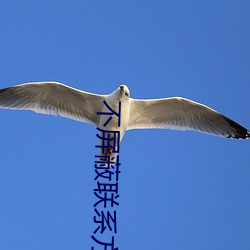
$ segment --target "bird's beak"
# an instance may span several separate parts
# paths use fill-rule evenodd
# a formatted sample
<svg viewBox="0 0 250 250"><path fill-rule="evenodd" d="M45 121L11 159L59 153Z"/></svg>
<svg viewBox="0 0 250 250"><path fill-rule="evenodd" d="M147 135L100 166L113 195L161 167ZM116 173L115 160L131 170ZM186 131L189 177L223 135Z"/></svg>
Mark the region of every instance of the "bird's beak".
<svg viewBox="0 0 250 250"><path fill-rule="evenodd" d="M122 94L124 91L124 85L121 85L120 87Z"/></svg>

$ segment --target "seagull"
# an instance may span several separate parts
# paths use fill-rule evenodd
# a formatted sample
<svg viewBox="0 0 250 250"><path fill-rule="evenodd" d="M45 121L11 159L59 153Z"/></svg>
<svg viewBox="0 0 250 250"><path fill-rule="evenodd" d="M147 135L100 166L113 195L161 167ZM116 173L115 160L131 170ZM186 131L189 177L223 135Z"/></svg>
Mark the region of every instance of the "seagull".
<svg viewBox="0 0 250 250"><path fill-rule="evenodd" d="M119 131L119 138L113 140L110 147L105 144L100 150L100 156L107 157L116 158L115 145L117 139L120 143L126 131L134 129L151 129L156 128L161 129L184 130L193 130L227 138L246 139L250 137L250 131L232 120L205 105L182 97L175 97L156 99L136 99L130 98L130 92L127 86L123 84L109 95L103 95L91 93L76 89L58 82L32 82L14 86L8 88L0 89L0 108L23 110L31 110L38 113L56 115L91 124L98 128L100 131L99 139L103 140L105 131L109 131L108 133Z"/></svg>

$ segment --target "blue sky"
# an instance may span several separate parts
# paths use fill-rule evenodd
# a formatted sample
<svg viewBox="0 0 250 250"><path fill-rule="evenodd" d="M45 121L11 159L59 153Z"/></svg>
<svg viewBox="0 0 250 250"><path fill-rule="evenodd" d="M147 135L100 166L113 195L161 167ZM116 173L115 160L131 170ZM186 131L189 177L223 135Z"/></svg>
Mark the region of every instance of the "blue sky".
<svg viewBox="0 0 250 250"><path fill-rule="evenodd" d="M249 45L250 1L144 1L46 1L13 1L0 2L0 88L32 81L58 81L86 91L103 94L109 94L123 82L129 86L132 98L156 98L174 96L181 96L201 102L221 112L246 127L250 128L249 98L249 87L250 49ZM224 139L199 133L161 130L136 130L126 133L121 146L120 159L122 165L119 183L120 205L117 209L117 220L118 232L115 236L115 246L122 250L135 250L168 249L173 250L250 249L250 192L249 141ZM89 249L95 245L90 236L95 229L93 205L96 201L93 191L95 187L94 158L98 142L95 128L89 125L59 117L41 115L26 111L0 110L1 129L0 152L0 249L8 250L73 249ZM109 240L110 234L103 238Z"/></svg>

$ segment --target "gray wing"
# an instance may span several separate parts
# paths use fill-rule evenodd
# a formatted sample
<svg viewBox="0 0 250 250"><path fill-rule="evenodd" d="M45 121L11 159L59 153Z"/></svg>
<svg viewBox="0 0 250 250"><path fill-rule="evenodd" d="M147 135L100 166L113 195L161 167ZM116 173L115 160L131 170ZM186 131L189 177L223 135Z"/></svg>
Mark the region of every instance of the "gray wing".
<svg viewBox="0 0 250 250"><path fill-rule="evenodd" d="M150 100L143 100L131 99L130 121L127 129L137 129L160 128L179 130L194 130L206 133L225 137L240 138L244 139L250 136L250 132L245 128L214 110L202 104L180 97L172 97L174 98L169 98Z"/></svg>
<svg viewBox="0 0 250 250"><path fill-rule="evenodd" d="M0 89L0 108L27 110L31 110L40 113L45 114L58 115L80 121L90 123L94 125L98 125L96 112L102 110L103 102L106 96L94 94L75 89L57 82L36 82L32 83L27 83L4 89Z"/></svg>

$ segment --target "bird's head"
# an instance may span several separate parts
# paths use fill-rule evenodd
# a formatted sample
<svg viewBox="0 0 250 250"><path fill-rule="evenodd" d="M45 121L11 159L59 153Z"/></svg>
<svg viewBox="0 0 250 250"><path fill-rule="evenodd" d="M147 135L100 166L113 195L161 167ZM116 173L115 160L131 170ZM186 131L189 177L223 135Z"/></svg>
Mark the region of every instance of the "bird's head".
<svg viewBox="0 0 250 250"><path fill-rule="evenodd" d="M130 92L127 86L123 84L119 86L120 90L120 94L122 98L129 98L130 96Z"/></svg>
<svg viewBox="0 0 250 250"><path fill-rule="evenodd" d="M108 100L113 100L110 102L117 101L115 102L119 101L118 102L120 101L124 103L127 101L129 101L130 94L129 90L127 86L122 84L123 85L121 85L113 92L109 95Z"/></svg>

